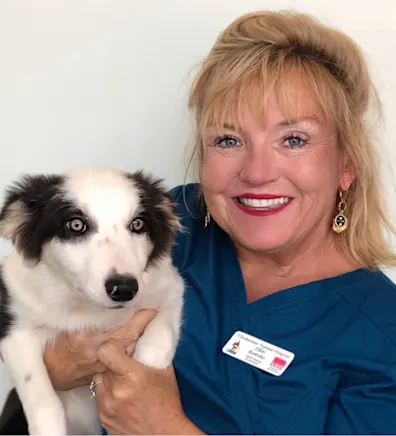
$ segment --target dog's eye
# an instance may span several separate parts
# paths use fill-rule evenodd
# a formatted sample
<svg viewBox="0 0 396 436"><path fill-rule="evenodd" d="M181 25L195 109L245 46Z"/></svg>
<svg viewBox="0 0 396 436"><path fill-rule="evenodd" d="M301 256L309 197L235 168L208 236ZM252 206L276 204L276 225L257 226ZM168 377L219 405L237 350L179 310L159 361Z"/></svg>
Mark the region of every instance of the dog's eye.
<svg viewBox="0 0 396 436"><path fill-rule="evenodd" d="M145 228L145 223L143 219L141 218L135 218L132 222L130 226L131 231L135 232L136 233L142 232Z"/></svg>
<svg viewBox="0 0 396 436"><path fill-rule="evenodd" d="M67 227L72 231L78 233L82 233L86 231L87 227L86 223L80 218L75 218L68 220L66 223Z"/></svg>

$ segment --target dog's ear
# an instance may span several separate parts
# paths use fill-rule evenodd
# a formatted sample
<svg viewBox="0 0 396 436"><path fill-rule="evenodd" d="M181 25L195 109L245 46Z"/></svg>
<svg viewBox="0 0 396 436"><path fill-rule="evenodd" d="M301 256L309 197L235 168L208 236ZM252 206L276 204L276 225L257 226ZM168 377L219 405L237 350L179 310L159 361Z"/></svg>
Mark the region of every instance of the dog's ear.
<svg viewBox="0 0 396 436"><path fill-rule="evenodd" d="M172 238L177 232L182 230L181 222L175 211L175 205L169 192L164 183L163 179L154 177L152 174L146 173L142 170L138 170L133 173L126 173L127 178L133 181L135 185L139 188L144 197L144 201L146 205L150 204L153 208L158 210L159 214L157 218L160 223L167 228L165 230Z"/></svg>
<svg viewBox="0 0 396 436"><path fill-rule="evenodd" d="M169 228L172 234L176 234L177 232L182 231L182 227L180 219L175 212L175 205L171 196L168 192L164 191L163 194L163 200L158 204L158 208L162 210L168 218Z"/></svg>
<svg viewBox="0 0 396 436"><path fill-rule="evenodd" d="M29 214L27 209L23 202L18 199L11 202L5 202L5 203L0 213L0 236L11 241L15 246L17 241L18 235L22 234L25 226L29 218Z"/></svg>
<svg viewBox="0 0 396 436"><path fill-rule="evenodd" d="M33 221L37 221L42 210L53 194L55 185L59 182L60 177L55 175L24 175L8 187L6 191L3 205L0 211L0 236L11 241L18 249L21 238L26 238L28 232L34 230L34 225Z"/></svg>

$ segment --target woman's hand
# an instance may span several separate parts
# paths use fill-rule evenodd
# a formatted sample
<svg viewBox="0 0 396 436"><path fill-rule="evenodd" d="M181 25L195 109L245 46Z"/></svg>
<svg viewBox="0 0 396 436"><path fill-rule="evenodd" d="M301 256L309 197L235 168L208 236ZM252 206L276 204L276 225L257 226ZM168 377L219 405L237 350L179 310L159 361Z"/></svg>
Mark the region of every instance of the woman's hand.
<svg viewBox="0 0 396 436"><path fill-rule="evenodd" d="M53 344L47 344L44 353L44 359L46 367L53 385L56 390L67 390L90 383L94 374L102 372L106 369L105 365L98 359L97 352L100 346L108 341L112 341L122 350L130 355L134 349L136 341L143 332L145 328L158 312L146 309L135 313L125 325L118 327L107 332L99 334L90 332L71 334L59 334Z"/></svg>
<svg viewBox="0 0 396 436"><path fill-rule="evenodd" d="M99 348L98 357L101 363L107 367L106 371L95 376L93 382L99 382L95 389L98 414L104 428L114 434L203 434L184 414L180 400L179 392L174 371L172 366L162 370L151 368L143 365L126 355L119 344L108 342Z"/></svg>

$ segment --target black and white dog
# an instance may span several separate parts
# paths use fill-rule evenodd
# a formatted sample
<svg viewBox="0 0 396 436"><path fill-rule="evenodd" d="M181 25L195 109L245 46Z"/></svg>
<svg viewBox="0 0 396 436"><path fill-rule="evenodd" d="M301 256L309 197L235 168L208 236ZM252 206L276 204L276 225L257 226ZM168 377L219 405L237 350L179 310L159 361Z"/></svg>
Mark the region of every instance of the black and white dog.
<svg viewBox="0 0 396 436"><path fill-rule="evenodd" d="M170 255L175 233L181 228L170 198L161 182L141 172L129 173L102 167L87 167L72 170L61 174L24 176L8 189L0 216L0 235L12 241L15 249L3 262L0 278L0 350L10 373L26 418L30 434L52 435L69 434L101 434L100 425L96 416L95 401L91 400L88 386L64 392L54 392L43 359L43 346L60 332L75 332L87 329L105 331L128 320L135 311L144 308L158 309L158 313L138 341L134 358L148 366L163 368L171 364L179 338L183 305L184 283L172 263Z"/></svg>

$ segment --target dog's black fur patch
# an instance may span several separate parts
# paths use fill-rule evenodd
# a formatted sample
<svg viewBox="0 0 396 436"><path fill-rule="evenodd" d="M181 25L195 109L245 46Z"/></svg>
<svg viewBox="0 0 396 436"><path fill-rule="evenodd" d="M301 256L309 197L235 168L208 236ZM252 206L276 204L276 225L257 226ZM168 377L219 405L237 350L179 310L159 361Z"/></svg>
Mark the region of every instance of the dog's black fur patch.
<svg viewBox="0 0 396 436"><path fill-rule="evenodd" d="M2 413L0 417L0 435L28 435L28 424L24 413L23 408L17 393L15 389L12 389L9 393L6 400Z"/></svg>
<svg viewBox="0 0 396 436"><path fill-rule="evenodd" d="M63 189L64 179L61 175L25 175L7 190L3 207L0 213L0 223L7 220L16 204L21 208L21 221L12 238L17 250L28 260L39 262L43 245L55 236L61 239L76 239L76 234L69 231L65 225L66 220L74 216L83 217L82 212L70 201L66 199ZM85 233L78 236L82 237Z"/></svg>
<svg viewBox="0 0 396 436"><path fill-rule="evenodd" d="M135 185L139 189L141 197L141 204L143 212L140 214L144 219L148 228L148 234L153 245L153 250L149 258L148 265L158 259L164 254L168 254L171 248L176 230L176 220L173 216L172 200L161 179L155 179L141 171L133 173L127 173L127 176Z"/></svg>
<svg viewBox="0 0 396 436"><path fill-rule="evenodd" d="M10 313L9 308L9 301L10 299L9 294L5 285L3 277L2 268L0 268L0 340L6 336L10 329L14 321L14 316Z"/></svg>
<svg viewBox="0 0 396 436"><path fill-rule="evenodd" d="M0 418L0 434L3 435L28 434L28 426L19 397L15 389L12 389L9 393L2 410ZM14 316L9 311L9 295L2 276L2 269L0 269L0 340L6 336L10 329L14 321Z"/></svg>

